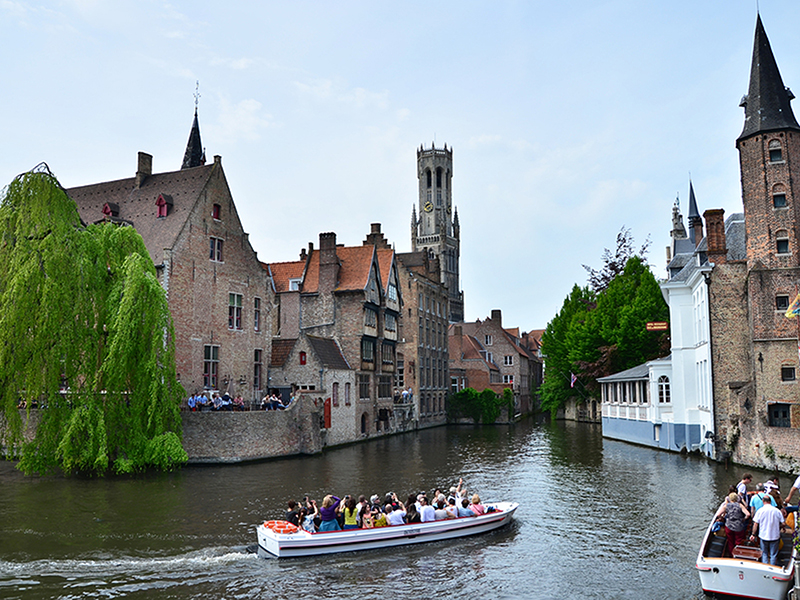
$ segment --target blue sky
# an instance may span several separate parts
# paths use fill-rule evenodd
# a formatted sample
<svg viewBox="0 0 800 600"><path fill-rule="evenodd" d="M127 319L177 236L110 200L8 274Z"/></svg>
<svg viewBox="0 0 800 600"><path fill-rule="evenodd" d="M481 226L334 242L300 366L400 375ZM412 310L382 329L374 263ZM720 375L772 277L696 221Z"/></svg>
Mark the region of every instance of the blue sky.
<svg viewBox="0 0 800 600"><path fill-rule="evenodd" d="M487 317L495 307L503 310L504 324L526 330L543 328L558 311L574 283L586 284L585 263L599 269L604 247L612 248L620 228L629 227L638 245L651 238L649 260L657 277L663 277L672 205L678 194L686 215L690 172L700 209L724 208L727 214L742 211L735 140L743 127L743 110L737 105L747 89L756 13L754 0L705 1L579 0L556 2L183 2L78 0L57 2L0 1L0 74L0 186L44 160L65 187L134 176L137 151L152 153L154 172L179 169L193 117L195 82L199 79L201 136L209 158L220 154L238 210L261 261L296 260L300 250L324 231L336 231L338 242L358 246L376 221L399 252L410 251L410 216L417 192L415 151L421 144L454 147L453 195L462 228L461 274L468 320ZM800 2L760 0L761 15L786 85L800 91Z"/></svg>

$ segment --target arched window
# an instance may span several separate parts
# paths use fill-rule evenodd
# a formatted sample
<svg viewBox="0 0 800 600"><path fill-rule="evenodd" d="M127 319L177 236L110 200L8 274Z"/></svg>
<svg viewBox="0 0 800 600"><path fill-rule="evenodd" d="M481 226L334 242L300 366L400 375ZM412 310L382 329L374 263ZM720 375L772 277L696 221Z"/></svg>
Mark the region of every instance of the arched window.
<svg viewBox="0 0 800 600"><path fill-rule="evenodd" d="M338 407L339 405L339 384L338 382L334 382L332 386L332 402L334 407Z"/></svg>
<svg viewBox="0 0 800 600"><path fill-rule="evenodd" d="M786 197L785 188L783 184L776 184L773 188L772 192L773 206L775 208L787 208L787 201Z"/></svg>
<svg viewBox="0 0 800 600"><path fill-rule="evenodd" d="M776 140L771 140L768 145L769 151L769 161L772 163L781 162L783 161L782 154L782 149L780 141Z"/></svg>
<svg viewBox="0 0 800 600"><path fill-rule="evenodd" d="M659 403L662 404L670 403L670 387L669 378L665 375L663 375L658 378L658 393Z"/></svg>
<svg viewBox="0 0 800 600"><path fill-rule="evenodd" d="M788 232L785 230L780 230L775 233L776 239L776 250L777 254L790 254L789 239Z"/></svg>
<svg viewBox="0 0 800 600"><path fill-rule="evenodd" d="M368 433L367 422L368 416L366 412L362 413L361 420L361 432L362 434L366 434Z"/></svg>

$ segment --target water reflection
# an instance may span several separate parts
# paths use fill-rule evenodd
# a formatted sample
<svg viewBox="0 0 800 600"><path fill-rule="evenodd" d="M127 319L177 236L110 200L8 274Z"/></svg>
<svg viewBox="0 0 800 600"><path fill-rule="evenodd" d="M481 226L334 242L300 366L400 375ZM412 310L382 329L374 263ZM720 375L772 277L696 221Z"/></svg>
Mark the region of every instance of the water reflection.
<svg viewBox="0 0 800 600"><path fill-rule="evenodd" d="M0 598L120 598L295 598L306 595L327 598L355 595L365 598L393 596L488 595L494 598L689 598L701 596L693 561L707 521L729 485L738 481L740 473L702 460L604 440L598 426L570 423L543 425L525 422L513 426L436 428L331 450L320 455L233 466L192 467L175 474L99 480L23 477L7 463L0 463ZM451 486L460 478L484 499L512 499L522 503L513 526L478 537L380 551L284 561L259 559L246 550L255 541L254 524L281 515L286 499L313 496L397 492L402 498L410 492ZM765 481L767 474L757 471L755 481Z"/></svg>

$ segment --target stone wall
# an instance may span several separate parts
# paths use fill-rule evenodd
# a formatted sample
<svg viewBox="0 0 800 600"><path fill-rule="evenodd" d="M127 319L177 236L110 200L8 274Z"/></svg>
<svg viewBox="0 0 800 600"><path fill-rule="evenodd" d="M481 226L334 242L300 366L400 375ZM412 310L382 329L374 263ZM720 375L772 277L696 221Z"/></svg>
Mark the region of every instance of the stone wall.
<svg viewBox="0 0 800 600"><path fill-rule="evenodd" d="M278 411L220 412L182 412L183 436L183 446L189 456L189 463L230 463L301 454L315 454L322 450L320 427L321 406L317 406L312 398L302 396L286 410ZM32 409L24 437L28 440L32 439L40 412ZM4 418L0 418L0 439L4 438L6 424Z"/></svg>
<svg viewBox="0 0 800 600"><path fill-rule="evenodd" d="M222 412L183 412L182 417L184 438L183 445L189 455L189 463L206 463L237 462L301 454L314 454L323 450L319 427L321 410L311 398L302 396L285 410L278 411Z"/></svg>

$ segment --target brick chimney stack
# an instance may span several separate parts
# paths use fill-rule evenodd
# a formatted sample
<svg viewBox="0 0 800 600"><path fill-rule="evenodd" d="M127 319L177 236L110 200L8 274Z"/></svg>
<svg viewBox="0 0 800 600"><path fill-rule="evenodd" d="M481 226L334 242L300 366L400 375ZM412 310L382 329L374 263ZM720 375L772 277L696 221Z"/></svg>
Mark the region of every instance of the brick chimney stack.
<svg viewBox="0 0 800 600"><path fill-rule="evenodd" d="M491 320L496 323L500 327L502 327L502 311L499 309L493 309L491 312Z"/></svg>
<svg viewBox="0 0 800 600"><path fill-rule="evenodd" d="M152 155L142 152L138 152L138 161L137 170L135 178L135 184L136 188L140 188L148 176L152 175Z"/></svg>
<svg viewBox="0 0 800 600"><path fill-rule="evenodd" d="M727 251L723 209L709 209L704 212L704 216L706 223L706 237L708 241L708 248L707 250L709 263L722 264L727 261Z"/></svg>
<svg viewBox="0 0 800 600"><path fill-rule="evenodd" d="M336 236L335 232L329 232L327 233L320 233L319 238L319 294L334 292L338 282L338 257L336 251Z"/></svg>

